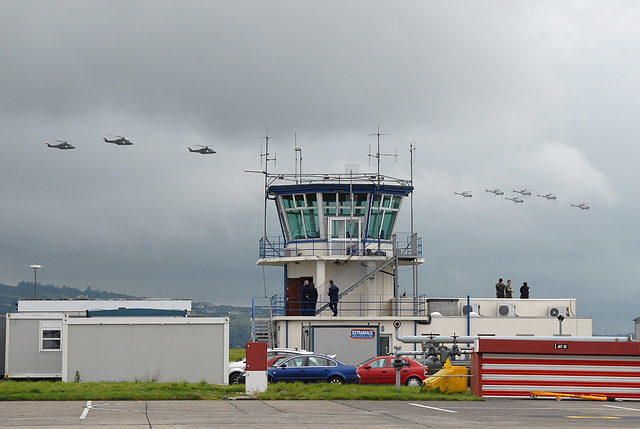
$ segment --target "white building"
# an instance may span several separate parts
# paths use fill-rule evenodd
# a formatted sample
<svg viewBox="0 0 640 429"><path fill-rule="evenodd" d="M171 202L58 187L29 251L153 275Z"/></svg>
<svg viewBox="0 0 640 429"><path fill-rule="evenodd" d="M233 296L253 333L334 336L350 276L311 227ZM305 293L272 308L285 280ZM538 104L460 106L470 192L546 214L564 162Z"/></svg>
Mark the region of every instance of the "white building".
<svg viewBox="0 0 640 429"><path fill-rule="evenodd" d="M187 314L191 309L191 300L21 300L18 304L18 312L6 314L0 321L0 340L4 351L1 355L4 378L47 378L65 381L156 381L160 382L179 381L196 382L203 381L226 385L228 377L229 318L192 317Z"/></svg>

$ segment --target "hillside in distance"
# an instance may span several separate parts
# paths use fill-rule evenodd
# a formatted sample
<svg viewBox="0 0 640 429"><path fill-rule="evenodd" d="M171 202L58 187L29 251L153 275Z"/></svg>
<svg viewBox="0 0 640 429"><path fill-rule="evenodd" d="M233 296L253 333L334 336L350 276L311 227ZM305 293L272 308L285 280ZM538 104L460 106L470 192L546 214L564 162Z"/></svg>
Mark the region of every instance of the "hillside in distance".
<svg viewBox="0 0 640 429"><path fill-rule="evenodd" d="M251 333L251 308L226 305L217 305L207 302L192 302L192 314L204 315L212 317L229 317L230 348L244 348L246 343L250 341ZM93 289L89 286L84 290L65 286L59 287L52 285L44 285L37 283L37 299L129 299L142 298L136 296L97 290ZM34 282L21 282L14 286L0 284L0 315L17 311L17 304L19 299L34 299Z"/></svg>

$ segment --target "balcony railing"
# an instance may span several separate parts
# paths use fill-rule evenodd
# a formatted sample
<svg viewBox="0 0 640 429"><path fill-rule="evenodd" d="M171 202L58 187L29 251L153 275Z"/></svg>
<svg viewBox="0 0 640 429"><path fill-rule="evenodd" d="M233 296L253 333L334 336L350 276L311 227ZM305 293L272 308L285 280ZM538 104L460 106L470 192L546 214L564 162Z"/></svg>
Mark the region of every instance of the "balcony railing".
<svg viewBox="0 0 640 429"><path fill-rule="evenodd" d="M396 299L391 296L380 295L376 296L350 294L348 299L342 299L338 304L338 312L341 317L384 316L426 316L426 296L420 295L415 298L409 297L403 297ZM254 314L264 314L268 312L274 317L283 316L331 316L332 312L328 307L321 311L317 311L327 303L327 299L319 300L316 305L316 310L311 311L306 314L302 314L300 297L290 297L287 301L284 294L277 294L269 298L259 297L253 297L253 307Z"/></svg>
<svg viewBox="0 0 640 429"><path fill-rule="evenodd" d="M350 240L346 239L330 240L326 237L310 240L301 240L287 241L281 236L272 236L274 237L261 238L259 242L259 258L277 258L312 255L325 256L335 256L339 255L348 256L386 256L393 251L393 240L370 239L358 240L354 239ZM396 242L395 251L398 256L402 256L422 258L422 238L414 234L415 242L410 233L396 233L395 238Z"/></svg>

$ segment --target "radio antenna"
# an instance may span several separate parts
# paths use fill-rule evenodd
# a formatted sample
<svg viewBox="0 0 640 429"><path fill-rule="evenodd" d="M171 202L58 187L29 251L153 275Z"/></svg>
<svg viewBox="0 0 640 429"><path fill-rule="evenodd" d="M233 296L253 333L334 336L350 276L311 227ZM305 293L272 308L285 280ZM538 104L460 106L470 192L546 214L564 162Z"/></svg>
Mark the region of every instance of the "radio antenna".
<svg viewBox="0 0 640 429"><path fill-rule="evenodd" d="M257 137L265 140L265 149L263 153L261 145L261 151L260 158L262 167L262 160L264 157L265 163L265 167L263 171L264 177L264 185L265 189L264 200L263 231L263 237L264 245L266 245L268 241L267 234L267 214L268 192L268 165L269 161L273 161L275 167L276 163L276 155L274 152L273 158L270 158L269 147L269 139L273 137L269 137L269 128L267 125L265 135L261 137Z"/></svg>
<svg viewBox="0 0 640 429"><path fill-rule="evenodd" d="M300 184L300 181L298 177L298 172L302 177L302 149L297 144L297 133L294 133L294 141L295 163L295 171L296 183Z"/></svg>
<svg viewBox="0 0 640 429"><path fill-rule="evenodd" d="M380 182L380 158L383 156L393 156L397 162L397 155L398 157L397 148L393 154L383 153L380 152L380 137L383 136L389 135L389 133L380 133L380 126L378 122L378 128L376 133L369 134L369 136L377 136L377 150L375 154L371 154L371 147L369 147L369 161L372 157L377 159L377 173L378 185Z"/></svg>

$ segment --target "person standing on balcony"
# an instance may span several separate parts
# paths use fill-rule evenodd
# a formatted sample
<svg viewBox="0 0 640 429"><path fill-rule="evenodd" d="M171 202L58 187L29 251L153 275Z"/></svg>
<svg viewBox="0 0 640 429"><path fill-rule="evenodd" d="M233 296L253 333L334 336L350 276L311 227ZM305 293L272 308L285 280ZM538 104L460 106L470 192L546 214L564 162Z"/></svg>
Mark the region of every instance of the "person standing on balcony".
<svg viewBox="0 0 640 429"><path fill-rule="evenodd" d="M307 292L308 299L307 308L307 316L316 316L316 308L318 297L318 292L313 282L311 282L308 287Z"/></svg>
<svg viewBox="0 0 640 429"><path fill-rule="evenodd" d="M338 303L339 299L339 288L334 284L333 280L330 280L329 283L328 293L329 297L329 307L333 313L333 317L336 317L338 313L337 308Z"/></svg>
<svg viewBox="0 0 640 429"><path fill-rule="evenodd" d="M307 315L308 301L308 294L309 282L308 280L304 280L303 284L300 290L300 315L304 316Z"/></svg>

